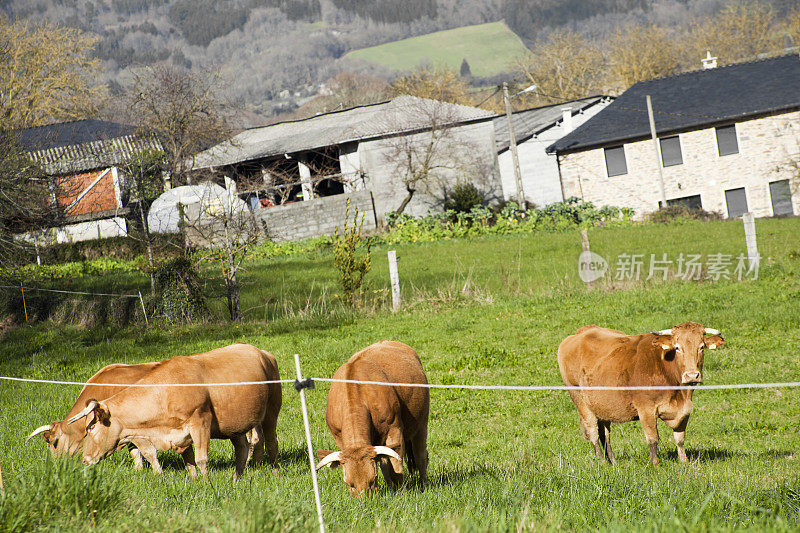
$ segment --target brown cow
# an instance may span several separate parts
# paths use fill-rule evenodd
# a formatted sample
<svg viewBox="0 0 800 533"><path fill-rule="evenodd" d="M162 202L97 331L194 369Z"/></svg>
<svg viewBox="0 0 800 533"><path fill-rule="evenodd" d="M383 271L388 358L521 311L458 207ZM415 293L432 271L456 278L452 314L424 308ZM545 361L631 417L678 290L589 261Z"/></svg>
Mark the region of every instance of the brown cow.
<svg viewBox="0 0 800 533"><path fill-rule="evenodd" d="M234 445L237 478L243 472L247 459L247 433L261 424L264 432L269 460L276 466L278 448L276 431L277 419L282 400L280 384L251 384L245 385L175 387L129 387L103 401L91 400L85 409L68 421L74 421L84 417L87 434L83 446L83 459L85 464L95 464L122 445L131 443L138 447L145 459L155 455L157 450L175 450L182 454L192 477L196 477L196 467L206 476L210 438L230 439ZM249 344L235 344L198 355L176 357L160 362L137 383L145 384L254 382L280 379L274 356Z"/></svg>
<svg viewBox="0 0 800 533"><path fill-rule="evenodd" d="M74 404L63 421L57 421L40 427L35 430L27 437L26 442L39 433L43 433L43 437L51 452L55 456L67 455L71 456L76 453L86 434L85 424L77 422L67 423L68 419L76 415L84 408L90 398L105 399L119 392L125 388L105 385L85 385ZM132 384L139 380L148 372L154 368L157 363L150 362L132 365L120 364L114 364L106 366L90 378L86 383ZM131 446L130 452L134 462L134 467L138 470L142 469L143 465L141 453L135 446ZM161 471L160 465L156 457L152 457L151 467L157 472Z"/></svg>
<svg viewBox="0 0 800 533"><path fill-rule="evenodd" d="M102 384L132 384L140 379L156 366L157 362L136 364L114 364L104 367L90 378L87 382L97 385L85 385L72 407L63 420L44 425L36 429L27 437L26 442L36 435L41 433L53 456L74 455L78 450L86 435L86 424L79 422L68 423L68 419L76 415L85 408L90 399L105 400L127 387L110 386ZM249 444L248 458L254 455L256 465L263 461L264 451L264 440L260 424L248 433L247 437ZM142 456L138 448L130 444L130 452L136 470L141 470L143 466ZM154 471L159 474L162 470L157 457L153 455L148 458Z"/></svg>
<svg viewBox="0 0 800 533"><path fill-rule="evenodd" d="M569 386L667 386L694 385L702 382L703 349L716 349L725 342L718 331L688 322L667 330L639 335L626 335L621 332L593 325L584 327L565 339L558 348L558 364L564 383ZM692 409L692 390L612 390L608 391L570 390L570 395L578 410L581 432L593 445L597 459L602 461L604 456L613 464L614 458L610 442L610 424L640 420L650 450L650 462L655 466L658 462L657 452L658 436L656 421L660 417L672 430L680 462L687 463L684 447L685 432Z"/></svg>
<svg viewBox="0 0 800 533"><path fill-rule="evenodd" d="M429 408L429 390L423 387L368 385L333 382L327 400L326 422L340 451L318 450L317 455L321 459L316 468L342 466L344 480L353 495L375 493L377 476L376 462L380 461L381 470L388 485L394 489L403 482L403 458L404 454L410 471L419 470L422 485L427 481L428 452L426 443ZM399 383L428 383L419 358L415 351L403 343L391 341L380 341L355 354L335 372L334 379Z"/></svg>

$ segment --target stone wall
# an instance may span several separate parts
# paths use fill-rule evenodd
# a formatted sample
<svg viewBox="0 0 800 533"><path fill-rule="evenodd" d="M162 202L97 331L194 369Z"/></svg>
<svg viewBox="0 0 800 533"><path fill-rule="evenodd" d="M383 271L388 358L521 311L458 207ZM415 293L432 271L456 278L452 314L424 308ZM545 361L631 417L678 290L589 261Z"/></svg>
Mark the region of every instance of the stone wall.
<svg viewBox="0 0 800 533"><path fill-rule="evenodd" d="M679 134L683 164L663 168L667 200L700 194L703 209L720 212L727 217L726 190L744 187L749 210L757 216L769 216L773 215L769 187L769 182L797 178L787 163L791 158L798 160L800 135L800 113L793 112L735 123L740 153L723 156L718 155L716 136L714 127ZM603 148L561 155L559 161L564 197L576 196L599 205L631 206L639 215L656 210L660 199L658 167L659 162L650 139L624 144L628 174L608 177ZM792 200L795 214L800 214L800 195L794 185L792 189Z"/></svg>
<svg viewBox="0 0 800 533"><path fill-rule="evenodd" d="M359 218L364 214L363 232L373 232L377 227L371 191L363 190L354 192L266 208L255 211L255 219L261 231L273 241L287 241L332 234L337 226L341 228L345 223L346 201L350 199L350 213L351 221L356 207L358 208Z"/></svg>

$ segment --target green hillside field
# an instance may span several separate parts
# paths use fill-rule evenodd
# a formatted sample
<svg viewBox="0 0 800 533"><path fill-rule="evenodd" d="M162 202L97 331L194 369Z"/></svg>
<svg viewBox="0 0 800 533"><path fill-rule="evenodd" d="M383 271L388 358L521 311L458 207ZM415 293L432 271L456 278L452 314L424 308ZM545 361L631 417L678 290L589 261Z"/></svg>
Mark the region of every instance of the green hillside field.
<svg viewBox="0 0 800 533"><path fill-rule="evenodd" d="M375 63L396 70L410 70L427 61L437 65L443 65L458 71L463 59L467 59L474 76L484 77L494 75L509 69L509 64L518 56L526 52L526 47L518 36L503 22L494 22L442 31L353 51L344 57Z"/></svg>

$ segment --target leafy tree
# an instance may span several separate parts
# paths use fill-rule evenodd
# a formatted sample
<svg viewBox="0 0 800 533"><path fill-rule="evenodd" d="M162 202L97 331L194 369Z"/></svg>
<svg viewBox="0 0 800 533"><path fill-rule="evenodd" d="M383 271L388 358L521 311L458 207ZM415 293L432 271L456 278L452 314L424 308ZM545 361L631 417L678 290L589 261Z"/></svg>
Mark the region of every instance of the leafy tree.
<svg viewBox="0 0 800 533"><path fill-rule="evenodd" d="M359 222L357 205L355 206L352 225L349 220L350 206L350 199L347 198L345 218L343 229L336 226L332 241L333 246L334 264L339 273L340 284L345 294L345 300L348 305L355 307L357 303L358 293L363 283L363 277L371 268L371 238L362 238L362 229L365 217L363 213Z"/></svg>
<svg viewBox="0 0 800 533"><path fill-rule="evenodd" d="M455 72L446 68L427 66L418 69L407 75L397 78L390 86L395 95L403 94L463 105L471 105L472 101L469 92L469 87L462 78Z"/></svg>
<svg viewBox="0 0 800 533"><path fill-rule="evenodd" d="M665 29L653 25L643 26L633 24L617 30L608 43L608 76L607 85L621 91L640 81L673 74L679 70L679 53L676 41L669 36Z"/></svg>
<svg viewBox="0 0 800 533"><path fill-rule="evenodd" d="M718 58L721 63L726 64L755 59L759 53L773 53L783 48L783 36L776 28L773 9L768 5L750 1L728 5L719 13L693 26L689 42L691 47L689 52L697 58L702 57L707 49Z"/></svg>
<svg viewBox="0 0 800 533"><path fill-rule="evenodd" d="M44 124L56 120L82 118L95 112L101 105L106 93L105 87L100 81L101 64L91 56L97 40L77 29L54 26L46 23L33 23L26 21L12 22L0 15L0 128L22 128Z"/></svg>
<svg viewBox="0 0 800 533"><path fill-rule="evenodd" d="M462 61L460 68L460 73L461 77L472 77L471 68L465 57Z"/></svg>
<svg viewBox="0 0 800 533"><path fill-rule="evenodd" d="M537 94L543 103L548 103L584 97L599 92L604 68L603 55L599 47L577 33L570 31L559 31L552 34L545 40L536 43L527 55L517 60L517 67L529 84L534 84L538 87Z"/></svg>

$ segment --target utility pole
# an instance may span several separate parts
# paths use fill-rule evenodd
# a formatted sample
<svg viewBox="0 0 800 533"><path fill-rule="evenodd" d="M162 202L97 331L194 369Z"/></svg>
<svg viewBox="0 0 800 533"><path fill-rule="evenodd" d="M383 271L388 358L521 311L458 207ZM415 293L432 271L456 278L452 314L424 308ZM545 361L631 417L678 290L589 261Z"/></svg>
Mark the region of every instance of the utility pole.
<svg viewBox="0 0 800 533"><path fill-rule="evenodd" d="M646 101L649 119L651 134L656 157L656 162L659 174L659 179L660 195L661 199L659 203L661 208L665 208L667 204L665 192L664 180L659 143L657 138L655 125L650 95L646 95Z"/></svg>
<svg viewBox="0 0 800 533"><path fill-rule="evenodd" d="M507 82L503 82L503 86L504 100L508 124L510 147L517 191L517 201L523 209L526 205L523 187L519 163L517 149L515 134L514 130Z"/></svg>

